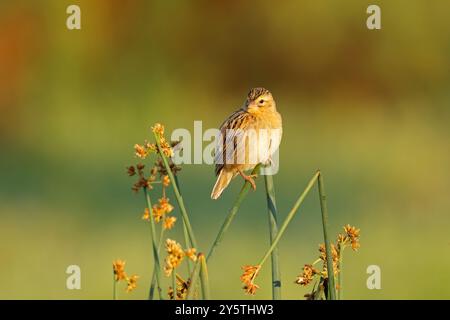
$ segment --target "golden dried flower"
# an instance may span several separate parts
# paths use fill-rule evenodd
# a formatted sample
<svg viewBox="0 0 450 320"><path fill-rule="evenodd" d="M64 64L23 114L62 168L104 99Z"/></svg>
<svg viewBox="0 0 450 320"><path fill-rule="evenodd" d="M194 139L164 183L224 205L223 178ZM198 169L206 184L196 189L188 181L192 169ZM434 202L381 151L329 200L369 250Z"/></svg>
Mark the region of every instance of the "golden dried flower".
<svg viewBox="0 0 450 320"><path fill-rule="evenodd" d="M333 262L337 262L339 259L339 254L336 247L332 242L331 244L331 250ZM322 261L326 262L326 248L324 244L320 244L319 246L320 258Z"/></svg>
<svg viewBox="0 0 450 320"><path fill-rule="evenodd" d="M155 123L155 124L152 128L151 126L152 131L161 137L164 135L164 127L163 125L159 123Z"/></svg>
<svg viewBox="0 0 450 320"><path fill-rule="evenodd" d="M159 205L155 205L152 207L152 211L154 218L157 223L163 218L165 214L172 212L174 208L169 202L169 198L164 197L160 199L159 200ZM176 220L172 219L167 221L168 225L173 224Z"/></svg>
<svg viewBox="0 0 450 320"><path fill-rule="evenodd" d="M339 273L339 252L336 247L335 244L331 243L331 250L332 256L333 270L335 275ZM319 246L320 258L323 262L323 268L322 275L324 278L328 278L327 269L326 252L326 248L324 244L320 244Z"/></svg>
<svg viewBox="0 0 450 320"><path fill-rule="evenodd" d="M261 288L259 286L253 283L247 283L249 284L245 284L243 288L246 293L250 295L255 295L257 290L257 289Z"/></svg>
<svg viewBox="0 0 450 320"><path fill-rule="evenodd" d="M161 207L157 205L153 205L152 209L152 213L156 223L160 223L159 222L162 218L165 212L164 211Z"/></svg>
<svg viewBox="0 0 450 320"><path fill-rule="evenodd" d="M348 224L345 227L344 225L344 230L349 237L352 238L358 238L360 234L360 229L356 229L356 227L353 227Z"/></svg>
<svg viewBox="0 0 450 320"><path fill-rule="evenodd" d="M164 269L166 276L170 276L173 270L174 269L180 265L185 255L185 254L180 244L173 240L167 238L166 243L166 250L168 255L167 256L165 260L165 265Z"/></svg>
<svg viewBox="0 0 450 320"><path fill-rule="evenodd" d="M113 262L113 271L115 276L115 280L118 281L125 279L127 278L124 267L126 262L122 260L118 259L114 261Z"/></svg>
<svg viewBox="0 0 450 320"><path fill-rule="evenodd" d="M173 211L174 207L169 203L169 199L165 197L164 197L160 199L159 200L159 206L164 212L165 213L169 213Z"/></svg>
<svg viewBox="0 0 450 320"><path fill-rule="evenodd" d="M168 175L164 175L166 176L163 176L162 181L162 183L164 187L168 187L170 184L170 179Z"/></svg>
<svg viewBox="0 0 450 320"><path fill-rule="evenodd" d="M161 138L160 145L163 152L165 156L169 158L173 157L174 153L174 152L171 146L170 145L165 139Z"/></svg>
<svg viewBox="0 0 450 320"><path fill-rule="evenodd" d="M148 153L151 152L155 152L157 149L156 144L146 142L145 145L146 148Z"/></svg>
<svg viewBox="0 0 450 320"><path fill-rule="evenodd" d="M358 251L357 250L360 246L360 242L359 244L358 240L353 240L355 241L351 241L351 246L354 251Z"/></svg>
<svg viewBox="0 0 450 320"><path fill-rule="evenodd" d="M240 278L241 281L244 285L243 289L244 289L247 294L254 295L259 287L258 285L254 284L254 280L255 280L258 274L261 267L260 265L253 266L249 265L248 265L241 267L244 271Z"/></svg>
<svg viewBox="0 0 450 320"><path fill-rule="evenodd" d="M176 217L166 217L164 220L164 226L163 224L164 229L168 230L172 229L177 219Z"/></svg>
<svg viewBox="0 0 450 320"><path fill-rule="evenodd" d="M150 219L150 210L147 208L145 208L144 213L142 217L143 220L145 220L149 221Z"/></svg>
<svg viewBox="0 0 450 320"><path fill-rule="evenodd" d="M147 152L144 146L137 144L135 144L134 147L135 151L135 155L140 158L143 159L145 159L147 155Z"/></svg>
<svg viewBox="0 0 450 320"><path fill-rule="evenodd" d="M311 265L309 264L305 264L303 270L302 274L297 277L296 283L301 285L303 286L307 286L313 279L315 275L321 273Z"/></svg>
<svg viewBox="0 0 450 320"><path fill-rule="evenodd" d="M190 248L185 251L185 255L190 259L195 262L197 259L196 251L198 251L194 248Z"/></svg>
<svg viewBox="0 0 450 320"><path fill-rule="evenodd" d="M346 243L347 239L347 237L346 236L342 234L338 234L337 243L340 244L344 245Z"/></svg>
<svg viewBox="0 0 450 320"><path fill-rule="evenodd" d="M176 274L177 298L177 300L185 300L187 296L187 292L190 285L190 281L189 279L186 281L181 278L178 274ZM169 287L168 294L169 300L173 300L174 298L174 291L172 287Z"/></svg>
<svg viewBox="0 0 450 320"><path fill-rule="evenodd" d="M359 239L360 233L360 229L356 229L356 227L353 227L348 224L345 227L344 225L344 230L347 236L350 240L352 249L355 251L360 247Z"/></svg>
<svg viewBox="0 0 450 320"><path fill-rule="evenodd" d="M126 279L127 281L127 290L126 288L127 293L131 292L133 290L137 287L137 279L140 277L136 275L134 275Z"/></svg>

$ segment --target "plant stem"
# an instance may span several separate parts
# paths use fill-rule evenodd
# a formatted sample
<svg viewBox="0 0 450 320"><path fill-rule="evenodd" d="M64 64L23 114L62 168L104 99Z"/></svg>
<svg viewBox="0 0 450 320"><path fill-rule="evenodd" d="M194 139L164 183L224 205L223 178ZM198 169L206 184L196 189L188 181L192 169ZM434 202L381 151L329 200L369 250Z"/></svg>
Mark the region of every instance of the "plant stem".
<svg viewBox="0 0 450 320"><path fill-rule="evenodd" d="M183 232L185 240L185 243L186 249L193 247L190 244L188 232L186 226L184 222L183 223ZM191 262L189 258L186 263L187 265L187 269L189 275L191 272Z"/></svg>
<svg viewBox="0 0 450 320"><path fill-rule="evenodd" d="M167 159L162 150L160 142L160 137L155 132L154 135L157 147L165 168L169 177L172 182L176 182L171 184L173 188L180 210L182 214L183 220L186 225L187 230L192 244L198 250L197 244L189 219L184 203L183 199L180 193L175 179Z"/></svg>
<svg viewBox="0 0 450 320"><path fill-rule="evenodd" d="M272 244L278 233L277 216L278 215L277 211L275 193L273 179L273 175L265 175L265 182L266 192L268 211L269 227L270 231L270 245ZM279 264L279 256L278 249L276 246L271 255L272 269L272 294L273 300L281 300L281 274Z"/></svg>
<svg viewBox="0 0 450 320"><path fill-rule="evenodd" d="M327 263L328 283L329 298L332 300L336 300L336 289L335 284L333 263L331 249L331 245L330 240L328 234L328 212L327 207L325 190L322 175L319 170L318 183L318 187L319 191L320 201L322 216L323 229L325 246L326 252Z"/></svg>
<svg viewBox="0 0 450 320"><path fill-rule="evenodd" d="M307 186L299 197L291 210L288 214L277 234L270 247L258 264L261 267L267 259L271 254L276 247L278 243L289 224L292 219L295 215L299 207L303 202L306 196L313 186L317 179L320 173L318 171L312 178L309 182Z"/></svg>
<svg viewBox="0 0 450 320"><path fill-rule="evenodd" d="M191 248L193 247L191 242L190 241L189 234L187 230L186 224L183 219L183 232L185 244L186 249ZM180 193L181 195L181 190L179 182L178 176L175 176L175 182ZM188 274L192 273L191 272L191 263L189 258L187 261L187 266Z"/></svg>
<svg viewBox="0 0 450 320"><path fill-rule="evenodd" d="M156 236L156 232L155 227L154 220L151 216L150 219L150 225L152 244L154 262L155 268L154 266L156 281L156 283L158 290L159 295L161 300L163 299L161 287L160 270L161 264L160 266L159 251L157 247ZM146 187L143 188L148 210L152 210L151 200Z"/></svg>
<svg viewBox="0 0 450 320"><path fill-rule="evenodd" d="M173 300L176 300L177 296L177 292L176 275L176 271L175 267L172 271L172 282L173 296Z"/></svg>
<svg viewBox="0 0 450 320"><path fill-rule="evenodd" d="M343 254L345 247L340 245L339 252L339 267L338 282L338 286L339 288L337 292L338 294L338 300L343 300L343 284L344 280L343 273Z"/></svg>
<svg viewBox="0 0 450 320"><path fill-rule="evenodd" d="M156 269L155 271L156 266L154 266L151 283L149 291L149 300L153 300L154 296L154 291L156 283ZM160 235L158 245L158 254L160 254L163 240L164 232L165 230L162 226L161 228ZM151 218L153 218L152 216Z"/></svg>
<svg viewBox="0 0 450 320"><path fill-rule="evenodd" d="M204 300L208 300L210 299L209 282L206 260L204 255L203 254L199 254L199 262L201 265L201 272L200 270L202 294Z"/></svg>
<svg viewBox="0 0 450 320"><path fill-rule="evenodd" d="M113 300L117 300L117 292L116 288L117 290L115 275L113 271L113 273Z"/></svg>
<svg viewBox="0 0 450 320"><path fill-rule="evenodd" d="M236 214L243 200L247 194L250 188L251 184L246 180L232 207L224 221L208 254L206 259L207 263L221 242L224 235L228 229ZM259 163L253 170L251 174L254 175L259 171L260 165Z"/></svg>
<svg viewBox="0 0 450 320"><path fill-rule="evenodd" d="M195 289L199 274L200 264L201 264L199 259L196 260L198 261L194 264L194 268L191 274L190 279L190 284L187 292L186 299L186 300L190 300L193 296L195 291Z"/></svg>

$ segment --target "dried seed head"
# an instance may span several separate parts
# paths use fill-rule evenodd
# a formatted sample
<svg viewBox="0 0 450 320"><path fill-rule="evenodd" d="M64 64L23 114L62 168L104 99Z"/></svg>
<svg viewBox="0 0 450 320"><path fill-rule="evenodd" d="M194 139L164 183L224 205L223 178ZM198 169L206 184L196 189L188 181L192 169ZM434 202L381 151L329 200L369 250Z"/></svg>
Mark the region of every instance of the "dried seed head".
<svg viewBox="0 0 450 320"><path fill-rule="evenodd" d="M118 281L125 279L127 278L124 267L126 262L122 260L118 259L114 261L113 262L113 271L115 276L115 280Z"/></svg>
<svg viewBox="0 0 450 320"><path fill-rule="evenodd" d="M134 275L133 275L125 280L127 280L127 290L126 288L127 293L131 292L133 290L137 287L137 281L139 277L140 276Z"/></svg>
<svg viewBox="0 0 450 320"><path fill-rule="evenodd" d="M244 271L240 278L241 282L244 284L243 288L246 293L250 295L254 295L259 288L260 287L253 282L256 278L260 270L261 266L259 265L254 266L248 265L241 267Z"/></svg>

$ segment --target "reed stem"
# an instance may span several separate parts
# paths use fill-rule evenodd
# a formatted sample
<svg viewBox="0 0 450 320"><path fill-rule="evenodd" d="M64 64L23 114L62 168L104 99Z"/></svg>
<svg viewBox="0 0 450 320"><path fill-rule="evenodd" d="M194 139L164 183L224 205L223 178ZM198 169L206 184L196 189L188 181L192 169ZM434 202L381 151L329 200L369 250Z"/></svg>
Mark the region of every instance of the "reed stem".
<svg viewBox="0 0 450 320"><path fill-rule="evenodd" d="M199 254L199 261L201 265L201 270L200 270L202 294L204 300L208 300L210 299L209 282L206 260L204 255L203 254Z"/></svg>
<svg viewBox="0 0 450 320"><path fill-rule="evenodd" d="M175 267L172 271L172 284L173 296L173 300L176 300L177 298L177 292L176 275L176 271Z"/></svg>
<svg viewBox="0 0 450 320"><path fill-rule="evenodd" d="M156 283L156 269L155 271L156 266L155 265L152 274L152 278L150 287L149 292L149 300L153 300L154 295L154 291ZM165 230L162 226L161 228L160 235L158 245L158 254L160 254L163 240L164 232ZM152 216L151 219L153 218Z"/></svg>
<svg viewBox="0 0 450 320"><path fill-rule="evenodd" d="M339 252L339 265L338 284L338 288L339 288L337 292L338 294L338 300L342 300L344 299L343 290L344 275L343 274L343 254L345 247L340 245Z"/></svg>
<svg viewBox="0 0 450 320"><path fill-rule="evenodd" d="M186 224L183 219L183 232L185 244L186 249L191 248L193 247L189 237L189 234L187 230ZM180 193L181 195L181 190L179 182L178 176L175 176L175 182ZM191 263L189 259L187 261L187 266L188 274L192 273L191 272Z"/></svg>
<svg viewBox="0 0 450 320"><path fill-rule="evenodd" d="M161 301L163 299L161 287L160 268L161 268L159 256L159 252L156 239L156 232L155 227L154 220L151 216L150 219L150 229L151 233L152 245L154 261L154 268L155 272L156 284ZM151 200L146 187L143 188L148 209L152 211L152 207Z"/></svg>
<svg viewBox="0 0 450 320"><path fill-rule="evenodd" d="M116 282L117 282L115 278L115 274L113 271L113 300L117 300L117 287Z"/></svg>
<svg viewBox="0 0 450 320"><path fill-rule="evenodd" d="M162 150L160 142L160 137L155 132L154 135L157 147L165 168L170 179L173 183L171 184L173 188L181 213L189 235L190 240L193 246L198 249L197 244L190 222L184 203L183 199L181 195L175 179L167 159Z"/></svg>
<svg viewBox="0 0 450 320"><path fill-rule="evenodd" d="M336 288L335 284L333 263L331 249L331 245L329 237L328 228L328 213L325 190L322 175L319 170L318 181L318 187L319 191L320 201L322 216L323 229L325 246L326 251L328 280L328 289L329 295L328 295L331 300L336 300Z"/></svg>
<svg viewBox="0 0 450 320"><path fill-rule="evenodd" d="M277 234L270 247L258 264L260 266L262 266L273 251L276 247L286 229L291 221L295 215L299 207L303 202L306 196L309 192L318 178L320 172L318 171L312 178L309 182L307 186L299 197L291 210L288 214Z"/></svg>
<svg viewBox="0 0 450 320"><path fill-rule="evenodd" d="M189 240L189 235L185 224L183 221L183 232L184 236L185 244L186 249L188 249L192 247ZM191 272L191 263L190 259L187 259L187 269L189 275Z"/></svg>
<svg viewBox="0 0 450 320"><path fill-rule="evenodd" d="M200 267L200 263L201 265L200 259L197 259L197 261L194 265L194 268L191 274L190 279L190 283L186 296L186 300L191 300L194 294L195 290L195 289L199 275Z"/></svg>
<svg viewBox="0 0 450 320"><path fill-rule="evenodd" d="M268 212L269 227L270 245L272 245L273 241L276 237L278 232L278 228L277 219L278 214L276 205L275 188L274 190L273 175L265 175L265 183ZM272 296L273 300L281 300L281 275L279 263L279 258L278 247L275 247L271 255L272 271Z"/></svg>
<svg viewBox="0 0 450 320"><path fill-rule="evenodd" d="M221 242L225 233L226 233L238 210L243 200L247 194L250 188L251 184L246 180L233 205L224 221L208 254L206 260L208 262ZM259 171L260 165L259 163L253 170L251 174L254 175Z"/></svg>

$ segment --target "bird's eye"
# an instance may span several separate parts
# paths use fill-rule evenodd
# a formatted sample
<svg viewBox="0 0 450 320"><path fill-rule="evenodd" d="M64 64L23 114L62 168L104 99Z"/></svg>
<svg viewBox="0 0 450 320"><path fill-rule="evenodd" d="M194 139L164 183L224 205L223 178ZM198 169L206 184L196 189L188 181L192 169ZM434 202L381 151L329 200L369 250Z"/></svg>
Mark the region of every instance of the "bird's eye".
<svg viewBox="0 0 450 320"><path fill-rule="evenodd" d="M263 104L264 103L264 99L262 99L258 101L260 102L258 103Z"/></svg>

